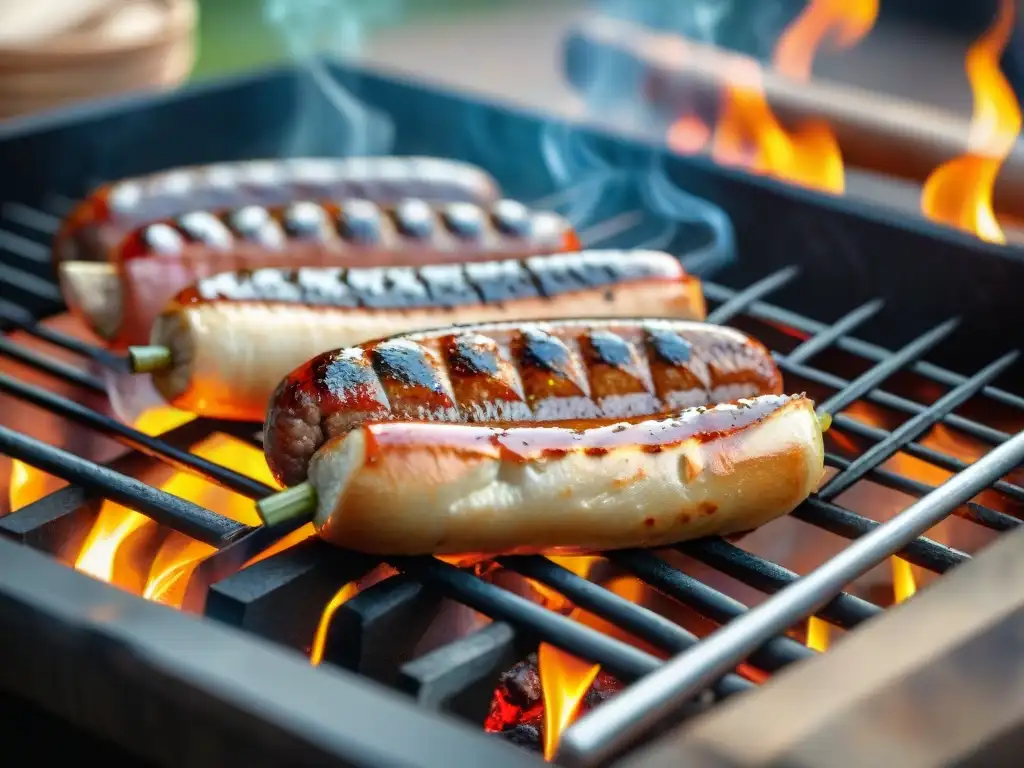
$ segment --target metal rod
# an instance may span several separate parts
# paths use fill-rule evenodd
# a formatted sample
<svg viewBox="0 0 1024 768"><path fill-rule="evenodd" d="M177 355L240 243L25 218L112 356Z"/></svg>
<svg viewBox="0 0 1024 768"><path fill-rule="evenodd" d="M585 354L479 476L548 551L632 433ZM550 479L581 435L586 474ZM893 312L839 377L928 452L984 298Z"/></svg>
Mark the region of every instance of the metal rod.
<svg viewBox="0 0 1024 768"><path fill-rule="evenodd" d="M783 355L772 354L778 365L784 373L797 376L812 382L841 390L849 385L848 381L836 375L798 364L790 364ZM969 435L994 445L1004 442L1011 437L1008 433L954 414L949 414L942 419L942 423L955 428ZM914 415L922 413L926 410L927 406L879 389L867 392L863 399L892 409L898 412Z"/></svg>
<svg viewBox="0 0 1024 768"><path fill-rule="evenodd" d="M959 472L968 467L970 463L916 442L910 442L900 448L902 452L952 472ZM833 417L833 427L853 435L878 442L889 438L890 431L872 426L841 414ZM1000 479L991 487L1016 501L1024 502L1024 487Z"/></svg>
<svg viewBox="0 0 1024 768"><path fill-rule="evenodd" d="M97 378L83 371L58 360L45 356L25 347L20 346L4 336L0 334L0 354L13 360L74 385L101 395L106 395L107 391L103 382Z"/></svg>
<svg viewBox="0 0 1024 768"><path fill-rule="evenodd" d="M717 569L723 573L763 592L774 594L799 579L799 575L773 562L742 549L718 537L711 537L677 545L675 549L685 555ZM840 592L816 614L822 619L843 629L850 629L882 612L882 607L845 592Z"/></svg>
<svg viewBox="0 0 1024 768"><path fill-rule="evenodd" d="M1024 432L997 448L933 492L870 533L857 540L820 567L706 638L702 643L669 661L660 671L641 680L572 726L563 736L556 762L569 768L581 768L603 762L624 745L631 743L679 706L733 668L770 637L775 636L823 606L846 586L946 517L954 506L963 503L1024 460Z"/></svg>
<svg viewBox="0 0 1024 768"><path fill-rule="evenodd" d="M523 576L540 582L558 591L578 607L607 620L639 638L667 651L678 653L694 645L699 640L695 635L666 618L577 575L546 558L535 556L497 558L501 565ZM765 671L776 671L795 661L813 654L805 646L791 641L787 643L772 641L751 657L752 664Z"/></svg>
<svg viewBox="0 0 1024 768"><path fill-rule="evenodd" d="M747 307L756 301L780 288L797 277L800 271L798 267L792 266L779 270L756 282L734 295L707 315L706 322L714 324L724 324L737 315L742 314Z"/></svg>
<svg viewBox="0 0 1024 768"><path fill-rule="evenodd" d="M878 313L884 306L884 301L879 299L868 302L856 308L837 320L829 326L810 337L787 355L788 361L803 363L833 345L835 341Z"/></svg>
<svg viewBox="0 0 1024 768"><path fill-rule="evenodd" d="M829 501L850 487L872 469L900 450L904 444L917 438L941 419L972 397L984 386L997 378L1017 360L1019 353L1015 351L1005 355L987 366L961 385L950 391L926 409L902 424L884 440L875 444L851 463L849 467L831 479L817 494L819 498Z"/></svg>
<svg viewBox="0 0 1024 768"><path fill-rule="evenodd" d="M8 302L0 302L0 320L6 321L29 335L99 363L112 370L127 371L127 364L125 358L96 345L89 343L70 335L56 331L40 323L31 314Z"/></svg>
<svg viewBox="0 0 1024 768"><path fill-rule="evenodd" d="M175 529L188 536L211 545L220 546L251 530L250 527L216 514L204 508L135 479L4 427L0 426L0 452L143 513L158 523Z"/></svg>
<svg viewBox="0 0 1024 768"><path fill-rule="evenodd" d="M835 414L845 409L911 362L921 357L952 333L960 323L959 319L951 319L937 326L904 346L885 360L878 363L858 377L817 407L819 413Z"/></svg>
<svg viewBox="0 0 1024 768"><path fill-rule="evenodd" d="M813 335L827 330L830 325L763 301L758 301L747 308L746 312L750 317L787 326L799 331ZM840 350L877 362L885 359L892 354L890 350L855 337L843 336L836 340L835 345ZM910 371L930 380L955 387L965 381L967 377L926 361L918 361L909 366ZM1024 411L1024 398L994 386L987 386L981 393L994 401ZM740 292L735 289L705 281L702 285L705 296L712 301L725 302Z"/></svg>
<svg viewBox="0 0 1024 768"><path fill-rule="evenodd" d="M791 516L827 531L851 539L859 538L878 528L881 524L874 520L861 516L835 504L821 500L812 496L790 514ZM915 565L937 573L944 573L953 567L971 558L967 554L922 536L909 543L898 552L900 557Z"/></svg>
<svg viewBox="0 0 1024 768"><path fill-rule="evenodd" d="M1020 519L975 502L971 501L956 508L952 514L997 531L1009 531L1018 527L1023 523ZM879 468L873 468L866 473L867 479L884 487L890 488L913 496L922 497L935 490L935 486ZM826 451L825 458L826 464L843 472L849 471L856 461ZM816 495L817 500L822 500L821 495Z"/></svg>
<svg viewBox="0 0 1024 768"><path fill-rule="evenodd" d="M275 492L274 488L187 451L169 444L160 437L153 437L110 417L92 410L79 403L52 393L41 388L28 385L4 374L0 374L0 391L21 399L113 438L130 447L150 455L162 458L174 467L200 475L240 494L253 498L262 498Z"/></svg>

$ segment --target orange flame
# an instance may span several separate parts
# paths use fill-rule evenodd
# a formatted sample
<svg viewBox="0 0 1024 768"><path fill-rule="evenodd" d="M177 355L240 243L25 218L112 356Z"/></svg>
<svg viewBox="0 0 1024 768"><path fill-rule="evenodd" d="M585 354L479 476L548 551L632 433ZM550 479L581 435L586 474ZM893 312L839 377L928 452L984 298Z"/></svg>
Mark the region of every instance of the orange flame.
<svg viewBox="0 0 1024 768"><path fill-rule="evenodd" d="M1015 0L1001 0L997 16L992 25L967 53L964 66L975 99L967 153L943 164L933 172L925 182L921 203L923 213L931 219L971 232L987 242L1005 244L1006 238L993 209L993 191L1002 163L1012 150L1021 128L1021 111L1013 90L1000 69L1000 58L1013 32L1015 16Z"/></svg>
<svg viewBox="0 0 1024 768"><path fill-rule="evenodd" d="M562 733L571 723L583 699L600 670L599 665L593 665L543 642L538 649L538 668L544 707L544 758L549 761L554 759Z"/></svg>
<svg viewBox="0 0 1024 768"><path fill-rule="evenodd" d="M310 660L313 665L319 665L323 659L329 627L335 613L343 604L360 592L356 584L353 582L346 585L334 595L323 611L314 635L310 653Z"/></svg>
<svg viewBox="0 0 1024 768"><path fill-rule="evenodd" d="M104 502L95 522L76 560L75 568L100 580L115 583L115 557L122 544L150 520L143 515L113 502ZM140 416L135 425L139 431L152 436L168 431L191 420L193 416L171 408L161 408L148 411ZM160 487L169 492L180 489L172 487L177 476Z"/></svg>
<svg viewBox="0 0 1024 768"><path fill-rule="evenodd" d="M733 62L718 121L710 140L712 157L720 164L738 166L794 184L840 195L845 191L845 175L842 155L835 134L825 121L808 121L793 130L786 129L777 119L767 101L763 85L763 72L757 61L737 59ZM783 33L775 50L774 67L783 74L798 80L809 80L814 56L827 36L837 47L846 48L858 43L873 26L878 13L878 0L811 0L802 13ZM693 115L686 115L669 128L668 145L680 153L698 152L706 145L709 132L701 131Z"/></svg>
<svg viewBox="0 0 1024 768"><path fill-rule="evenodd" d="M48 476L42 472L29 465L17 460L12 460L9 491L9 511L13 512L43 498L49 491Z"/></svg>

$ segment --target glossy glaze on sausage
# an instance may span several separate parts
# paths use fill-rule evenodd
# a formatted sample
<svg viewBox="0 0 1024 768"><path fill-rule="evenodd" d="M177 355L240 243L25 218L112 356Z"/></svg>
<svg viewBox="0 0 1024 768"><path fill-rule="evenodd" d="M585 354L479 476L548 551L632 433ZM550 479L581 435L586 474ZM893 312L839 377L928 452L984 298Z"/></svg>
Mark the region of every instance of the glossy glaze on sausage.
<svg viewBox="0 0 1024 768"><path fill-rule="evenodd" d="M310 462L309 481L318 499L314 523L321 537L342 547L380 555L574 553L638 547L657 547L709 535L728 535L751 530L790 512L818 486L825 470L823 442L813 403L805 397L770 395L709 408L697 407L655 420L570 426L555 425L502 427L416 422L371 423L358 426L322 445Z"/></svg>
<svg viewBox="0 0 1024 768"><path fill-rule="evenodd" d="M688 275L674 257L660 252L593 251L533 257L523 260L434 265L420 268L261 270L215 276L185 291L154 323L150 342L170 350L171 366L154 374L154 383L165 398L176 407L210 417L262 421L273 389L290 370L324 351L402 333L469 322L587 316L609 317L636 316L645 312L670 317L703 318L704 306L699 280Z"/></svg>
<svg viewBox="0 0 1024 768"><path fill-rule="evenodd" d="M503 200L484 207L465 202L438 204L409 199L389 207L363 200L318 203L305 201L275 207L253 206L219 212L198 211L143 227L130 233L115 251L114 263L64 262L60 269L61 285L68 305L99 335L116 346L144 342L155 315L180 290L199 278L233 270L267 267L416 265L488 260L576 250L580 243L569 222L557 214L530 210L518 202Z"/></svg>
<svg viewBox="0 0 1024 768"><path fill-rule="evenodd" d="M55 260L106 260L109 251L128 231L146 223L177 216L193 210L232 208L248 205L277 205L300 199L361 198L382 203L395 202L409 197L435 201L464 201L486 204L499 199L500 189L494 179L480 168L464 163L428 157L369 157L365 158L301 158L278 160L256 160L179 168L111 183L96 189L71 212L58 236L54 250Z"/></svg>
<svg viewBox="0 0 1024 768"><path fill-rule="evenodd" d="M762 344L735 330L693 321L588 319L553 322L483 324L408 335L319 355L288 375L271 398L264 431L265 456L273 473L286 486L303 481L310 456L326 441L370 421L421 419L441 422L514 423L642 417L678 409L782 391L782 377Z"/></svg>

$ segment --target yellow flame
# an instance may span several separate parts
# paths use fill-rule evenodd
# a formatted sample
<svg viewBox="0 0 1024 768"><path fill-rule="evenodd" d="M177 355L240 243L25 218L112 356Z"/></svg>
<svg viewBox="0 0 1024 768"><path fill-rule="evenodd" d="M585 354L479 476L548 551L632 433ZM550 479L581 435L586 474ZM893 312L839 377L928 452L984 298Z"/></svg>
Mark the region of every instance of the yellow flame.
<svg viewBox="0 0 1024 768"><path fill-rule="evenodd" d="M562 734L571 722L590 686L598 674L600 667L582 660L544 642L538 648L538 668L544 707L544 755L546 760L553 761Z"/></svg>
<svg viewBox="0 0 1024 768"><path fill-rule="evenodd" d="M900 603L914 595L917 589L916 582L910 563L898 557L893 557L891 560L892 578L895 603Z"/></svg>
<svg viewBox="0 0 1024 768"><path fill-rule="evenodd" d="M824 652L828 650L830 643L830 628L828 624L814 615L808 618L806 641L807 647L817 651Z"/></svg>
<svg viewBox="0 0 1024 768"><path fill-rule="evenodd" d="M1000 69L1000 58L1014 30L1015 10L1014 0L1001 0L997 16L991 27L969 50L965 59L965 68L974 98L974 107L967 153L940 166L925 182L921 203L923 213L931 219L971 232L987 242L1006 243L1005 235L996 217L993 205L994 186L1003 162L1012 149L1021 128L1021 111L1012 88Z"/></svg>

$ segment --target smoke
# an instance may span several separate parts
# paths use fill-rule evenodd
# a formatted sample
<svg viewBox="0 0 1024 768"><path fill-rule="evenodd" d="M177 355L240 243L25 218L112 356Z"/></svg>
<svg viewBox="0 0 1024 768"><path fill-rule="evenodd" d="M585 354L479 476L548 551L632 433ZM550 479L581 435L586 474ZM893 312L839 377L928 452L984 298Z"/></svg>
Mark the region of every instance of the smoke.
<svg viewBox="0 0 1024 768"><path fill-rule="evenodd" d="M326 59L332 57L353 58L359 55L369 34L401 18L405 0L265 0L264 16L269 27L278 33L288 53L302 75L292 131L282 147L282 155L327 154L350 156L386 154L393 144L394 125L388 116L363 104L337 81L326 64Z"/></svg>

